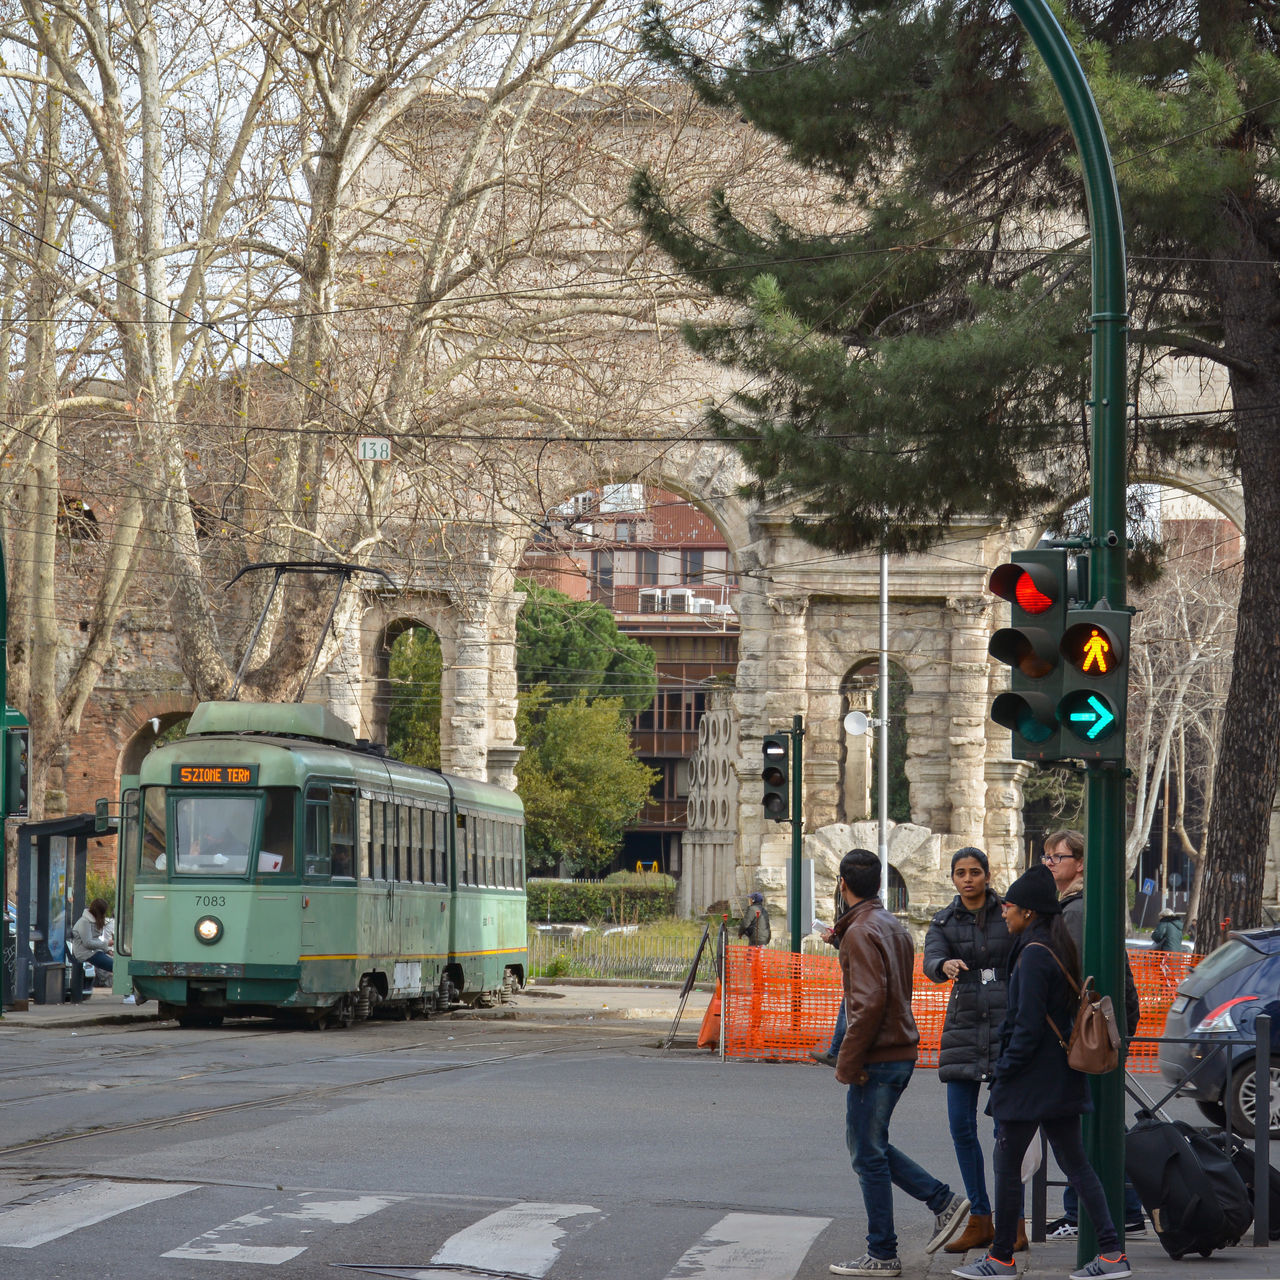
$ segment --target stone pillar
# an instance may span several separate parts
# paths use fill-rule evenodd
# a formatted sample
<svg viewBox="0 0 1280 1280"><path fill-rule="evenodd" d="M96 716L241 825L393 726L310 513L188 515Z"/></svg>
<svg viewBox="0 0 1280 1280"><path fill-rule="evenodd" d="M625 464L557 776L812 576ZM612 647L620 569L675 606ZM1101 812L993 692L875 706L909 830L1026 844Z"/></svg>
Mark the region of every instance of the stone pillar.
<svg viewBox="0 0 1280 1280"><path fill-rule="evenodd" d="M990 609L981 597L948 600L951 658L948 708L950 724L948 740L950 821L947 828L958 846L973 844L981 847L985 835L986 793L986 728L988 713L989 666L987 644L990 628Z"/></svg>
<svg viewBox="0 0 1280 1280"><path fill-rule="evenodd" d="M986 763L986 783L987 805L983 839L977 843L987 852L995 886L1001 891L1022 872L1024 857L1024 830L1022 818L1023 795L1022 788L1033 767L1030 763L988 755Z"/></svg>
<svg viewBox="0 0 1280 1280"><path fill-rule="evenodd" d="M451 655L441 635L445 661L442 686L441 760L444 771L482 781L488 778L487 760L491 658L485 601L473 593L451 597L456 614Z"/></svg>
<svg viewBox="0 0 1280 1280"><path fill-rule="evenodd" d="M487 759L488 781L513 791L516 785L515 768L524 747L516 746L516 719L518 695L516 664L516 615L526 597L523 593L511 592L494 597L490 604L490 658L489 700L490 710Z"/></svg>

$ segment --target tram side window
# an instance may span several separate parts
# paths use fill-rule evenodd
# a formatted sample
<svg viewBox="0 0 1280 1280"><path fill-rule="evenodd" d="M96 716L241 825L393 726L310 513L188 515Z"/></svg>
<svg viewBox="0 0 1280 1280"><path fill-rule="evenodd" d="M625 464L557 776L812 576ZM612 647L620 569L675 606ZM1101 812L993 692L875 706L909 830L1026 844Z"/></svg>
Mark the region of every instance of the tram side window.
<svg viewBox="0 0 1280 1280"><path fill-rule="evenodd" d="M426 883L429 879L426 857L426 843L424 829L424 822L427 815L425 809L416 806L411 812L411 818L414 848L416 852L415 878L418 883Z"/></svg>
<svg viewBox="0 0 1280 1280"><path fill-rule="evenodd" d="M498 882L496 867L496 824L494 820L486 818L483 823L485 839L484 843L485 855L485 882L490 886L496 886Z"/></svg>
<svg viewBox="0 0 1280 1280"><path fill-rule="evenodd" d="M524 833L524 827L517 827L516 832L516 846L515 850L516 868L516 887L523 889L525 885Z"/></svg>
<svg viewBox="0 0 1280 1280"><path fill-rule="evenodd" d="M333 877L352 877L354 873L354 835L355 793L347 788L334 788L331 798L329 813L331 861L331 873Z"/></svg>
<svg viewBox="0 0 1280 1280"><path fill-rule="evenodd" d="M152 787L144 790L141 839L139 848L138 879L167 879L167 804L165 787Z"/></svg>
<svg viewBox="0 0 1280 1280"><path fill-rule="evenodd" d="M415 879L416 851L412 822L413 810L408 804L402 804L398 806L398 824L400 855L399 880L410 882Z"/></svg>
<svg viewBox="0 0 1280 1280"><path fill-rule="evenodd" d="M373 799L370 804L371 818L371 875L373 879L385 880L385 853L386 849L385 830L386 822L384 801Z"/></svg>
<svg viewBox="0 0 1280 1280"><path fill-rule="evenodd" d="M500 884L505 888L513 887L512 873L513 869L512 864L511 837L513 828L507 822L501 822L499 826Z"/></svg>
<svg viewBox="0 0 1280 1280"><path fill-rule="evenodd" d="M141 838L140 807L140 791L133 788L124 792L122 797L119 857L120 883L118 887L115 943L117 954L128 956L131 952L133 890L138 874L136 851Z"/></svg>
<svg viewBox="0 0 1280 1280"><path fill-rule="evenodd" d="M460 885L469 885L473 883L471 863L471 833L467 815L459 812L456 817L456 826L454 837L456 846L457 880Z"/></svg>
<svg viewBox="0 0 1280 1280"><path fill-rule="evenodd" d="M374 879L373 849L373 823L372 819L373 801L368 796L361 796L359 803L359 833L361 853L360 866L360 874L364 879Z"/></svg>
<svg viewBox="0 0 1280 1280"><path fill-rule="evenodd" d="M432 810L427 813L430 826L431 874L432 883L446 884L448 878L447 865L447 830L445 826L446 814L438 810Z"/></svg>
<svg viewBox="0 0 1280 1280"><path fill-rule="evenodd" d="M294 872L295 816L294 803L296 792L291 788L269 786L266 790L263 823L263 839L257 862L257 872L290 875Z"/></svg>
<svg viewBox="0 0 1280 1280"><path fill-rule="evenodd" d="M330 853L330 816L328 787L312 786L307 789L306 797L304 845L304 872L309 877L329 877L331 868Z"/></svg>

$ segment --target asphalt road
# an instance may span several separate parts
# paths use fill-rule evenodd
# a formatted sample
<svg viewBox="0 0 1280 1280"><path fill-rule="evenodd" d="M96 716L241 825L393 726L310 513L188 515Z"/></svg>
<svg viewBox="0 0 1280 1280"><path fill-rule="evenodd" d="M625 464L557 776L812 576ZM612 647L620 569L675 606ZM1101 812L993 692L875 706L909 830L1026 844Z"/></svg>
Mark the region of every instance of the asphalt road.
<svg viewBox="0 0 1280 1280"><path fill-rule="evenodd" d="M320 1034L247 1023L211 1030L180 1030L171 1024L29 1030L4 1036L0 1074L0 1277L240 1280L374 1274L443 1278L499 1276L644 1280L817 1280L830 1261L864 1252L862 1208L843 1142L844 1092L827 1068L720 1062L706 1050L661 1051L656 1027L532 1026L516 1022L447 1020L367 1024ZM945 1179L960 1185L946 1126L944 1092L932 1070L920 1070L894 1118L894 1142ZM930 1214L903 1198L897 1212L901 1254L923 1266Z"/></svg>

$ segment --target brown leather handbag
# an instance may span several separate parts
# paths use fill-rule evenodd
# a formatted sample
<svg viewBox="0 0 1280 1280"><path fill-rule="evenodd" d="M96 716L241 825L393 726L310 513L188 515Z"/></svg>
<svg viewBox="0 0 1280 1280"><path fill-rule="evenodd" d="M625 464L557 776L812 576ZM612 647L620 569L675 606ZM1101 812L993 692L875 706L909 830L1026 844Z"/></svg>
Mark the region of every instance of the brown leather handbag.
<svg viewBox="0 0 1280 1280"><path fill-rule="evenodd" d="M1119 1065L1120 1037L1110 996L1102 995L1094 988L1092 976L1087 977L1082 985L1075 981L1053 949L1040 943L1031 943L1050 952L1079 998L1079 1005L1069 1041L1064 1039L1058 1027L1046 1013L1046 1019L1067 1055L1068 1066L1085 1074L1107 1074Z"/></svg>

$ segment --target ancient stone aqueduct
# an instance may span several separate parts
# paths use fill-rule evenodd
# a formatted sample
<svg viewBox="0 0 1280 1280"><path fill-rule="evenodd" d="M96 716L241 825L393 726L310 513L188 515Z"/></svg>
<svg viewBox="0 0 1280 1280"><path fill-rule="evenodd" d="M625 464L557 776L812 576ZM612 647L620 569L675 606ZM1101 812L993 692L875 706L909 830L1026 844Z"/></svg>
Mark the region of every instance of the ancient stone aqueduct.
<svg viewBox="0 0 1280 1280"><path fill-rule="evenodd" d="M682 868L680 905L689 912L760 886L783 915L790 828L765 820L757 799L761 736L804 716L805 829L823 897L842 846L851 840L875 848L875 824L839 825L866 814L866 753L849 752L841 721L850 707L872 707L854 674L877 663L879 652L879 557L831 556L794 537L785 513L752 505L738 495L743 476L735 454L701 443L666 450L662 471L647 471L638 460L617 459L620 474L679 492L717 521L731 549L739 585L740 654L735 687L723 692L706 719ZM998 602L984 590L989 569L1017 546L1034 544L1039 530L1011 530L976 519L958 526L934 554L890 559L888 654L910 683L905 719L912 822L894 829L888 850L915 903L942 902L951 895L946 873L951 850L971 843L987 849L1001 884L1022 861L1020 783L1028 767L1009 759L1008 736L988 719L988 707L1005 674L987 655L988 637L1000 623ZM369 592L335 662L313 682L308 698L325 701L363 736L381 737L389 639L409 625L427 625L441 638L444 660L442 751L445 769L512 787L520 750L516 740L515 615L522 597L511 586L522 545L495 535L482 587L463 596L445 584L417 583L407 590ZM172 637L153 614L154 629L130 632L86 714L83 733L72 746L65 773L69 809L91 808L94 796L112 793L164 726L187 714L194 703L172 654ZM1209 498L1226 517L1242 523L1237 496L1216 477L1152 476ZM1274 870L1268 877L1268 896L1276 895Z"/></svg>

